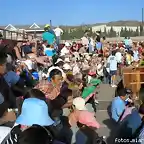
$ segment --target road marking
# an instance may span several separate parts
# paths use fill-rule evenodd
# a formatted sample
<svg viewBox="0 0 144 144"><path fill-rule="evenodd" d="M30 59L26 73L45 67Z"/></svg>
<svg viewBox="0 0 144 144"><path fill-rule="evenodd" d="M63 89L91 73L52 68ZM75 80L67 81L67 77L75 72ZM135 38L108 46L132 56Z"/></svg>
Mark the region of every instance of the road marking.
<svg viewBox="0 0 144 144"><path fill-rule="evenodd" d="M101 112L102 111L103 112L107 112L109 110L96 110Z"/></svg>

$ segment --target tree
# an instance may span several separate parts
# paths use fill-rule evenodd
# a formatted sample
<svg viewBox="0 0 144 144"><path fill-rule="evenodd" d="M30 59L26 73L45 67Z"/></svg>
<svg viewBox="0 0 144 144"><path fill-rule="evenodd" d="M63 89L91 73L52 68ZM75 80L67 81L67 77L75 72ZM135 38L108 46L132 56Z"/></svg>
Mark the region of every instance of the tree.
<svg viewBox="0 0 144 144"><path fill-rule="evenodd" d="M116 33L113 28L114 27L111 27L108 35L110 37L116 37Z"/></svg>
<svg viewBox="0 0 144 144"><path fill-rule="evenodd" d="M140 25L140 36L144 35L143 34L144 29L143 31L143 25Z"/></svg>
<svg viewBox="0 0 144 144"><path fill-rule="evenodd" d="M123 27L122 27L120 32L120 36L123 37L123 33L124 33Z"/></svg>

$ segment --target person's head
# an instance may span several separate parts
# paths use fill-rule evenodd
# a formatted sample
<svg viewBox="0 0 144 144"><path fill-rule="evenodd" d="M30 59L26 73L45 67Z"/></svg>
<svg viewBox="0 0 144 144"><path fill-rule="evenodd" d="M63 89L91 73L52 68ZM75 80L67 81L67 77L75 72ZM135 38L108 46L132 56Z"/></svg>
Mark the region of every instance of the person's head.
<svg viewBox="0 0 144 144"><path fill-rule="evenodd" d="M144 116L144 103L140 105L139 110L139 114L142 116Z"/></svg>
<svg viewBox="0 0 144 144"><path fill-rule="evenodd" d="M62 72L61 71L57 69L53 69L50 73L49 75L52 83L56 85L58 85L62 83L62 78L63 80L62 76Z"/></svg>
<svg viewBox="0 0 144 144"><path fill-rule="evenodd" d="M78 46L77 45L76 42L73 42L72 45L74 47Z"/></svg>
<svg viewBox="0 0 144 144"><path fill-rule="evenodd" d="M58 61L60 62L55 63L55 66L57 66L62 69L64 64L64 62L62 61Z"/></svg>
<svg viewBox="0 0 144 144"><path fill-rule="evenodd" d="M25 130L21 133L20 134L18 140L18 144L52 144L53 138L53 136L49 130L48 130L44 127L42 127L38 125L33 125L35 126L32 126L29 128Z"/></svg>
<svg viewBox="0 0 144 144"><path fill-rule="evenodd" d="M126 100L127 97L126 96L127 92L125 88L120 90L119 90L118 94L119 96L122 100Z"/></svg>
<svg viewBox="0 0 144 144"><path fill-rule="evenodd" d="M78 97L74 99L73 102L73 108L74 108L80 111L87 110L86 106L85 105L85 101L82 97Z"/></svg>
<svg viewBox="0 0 144 144"><path fill-rule="evenodd" d="M3 37L2 33L0 31L0 45L2 43Z"/></svg>
<svg viewBox="0 0 144 144"><path fill-rule="evenodd" d="M44 28L44 31L49 31L50 27L49 23L48 25L47 23Z"/></svg>
<svg viewBox="0 0 144 144"><path fill-rule="evenodd" d="M24 99L31 98L31 97L36 98L43 100L47 100L45 98L45 94L38 89L32 89L28 91L24 97Z"/></svg>
<svg viewBox="0 0 144 144"><path fill-rule="evenodd" d="M113 55L111 56L115 56L115 51L113 50L111 54Z"/></svg>
<svg viewBox="0 0 144 144"><path fill-rule="evenodd" d="M6 70L7 57L7 53L6 50L7 52L7 47L2 45L0 45L0 75L1 75L5 74Z"/></svg>
<svg viewBox="0 0 144 144"><path fill-rule="evenodd" d="M69 42L65 42L65 46L68 50L70 47L70 43Z"/></svg>
<svg viewBox="0 0 144 144"><path fill-rule="evenodd" d="M47 40L44 40L43 43L46 47L48 44Z"/></svg>

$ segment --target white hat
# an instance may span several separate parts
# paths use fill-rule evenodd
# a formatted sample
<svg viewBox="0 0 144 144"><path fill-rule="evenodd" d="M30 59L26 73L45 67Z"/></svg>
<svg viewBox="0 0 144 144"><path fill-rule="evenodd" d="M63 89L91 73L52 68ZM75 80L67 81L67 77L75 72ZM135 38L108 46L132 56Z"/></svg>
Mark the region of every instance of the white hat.
<svg viewBox="0 0 144 144"><path fill-rule="evenodd" d="M73 104L76 108L78 110L87 110L85 106L85 100L83 98L79 97L78 97L73 100Z"/></svg>
<svg viewBox="0 0 144 144"><path fill-rule="evenodd" d="M69 47L70 45L70 43L69 42L65 42L65 46Z"/></svg>
<svg viewBox="0 0 144 144"><path fill-rule="evenodd" d="M65 58L64 61L69 63L70 61L70 59L69 58Z"/></svg>
<svg viewBox="0 0 144 144"><path fill-rule="evenodd" d="M63 60L59 58L58 58L56 62L54 63L56 64L60 62L63 62Z"/></svg>
<svg viewBox="0 0 144 144"><path fill-rule="evenodd" d="M63 66L63 69L68 70L72 70L72 67L68 64L66 62Z"/></svg>

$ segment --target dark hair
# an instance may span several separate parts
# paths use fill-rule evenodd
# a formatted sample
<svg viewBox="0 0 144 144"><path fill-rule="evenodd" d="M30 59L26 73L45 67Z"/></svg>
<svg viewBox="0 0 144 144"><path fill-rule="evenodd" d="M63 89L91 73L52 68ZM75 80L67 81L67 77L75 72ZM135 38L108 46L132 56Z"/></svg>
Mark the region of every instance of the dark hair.
<svg viewBox="0 0 144 144"><path fill-rule="evenodd" d="M143 115L144 115L144 104L141 104L139 108L139 113Z"/></svg>
<svg viewBox="0 0 144 144"><path fill-rule="evenodd" d="M51 79L52 78L56 75L58 75L62 76L62 72L61 71L57 69L53 69L50 73L49 75Z"/></svg>
<svg viewBox="0 0 144 144"><path fill-rule="evenodd" d="M0 45L0 64L4 64L6 62L7 58L7 46L5 45Z"/></svg>
<svg viewBox="0 0 144 144"><path fill-rule="evenodd" d="M115 56L116 51L113 50L112 52L112 56Z"/></svg>
<svg viewBox="0 0 144 144"><path fill-rule="evenodd" d="M45 26L44 31L48 31L49 29L50 28L46 27Z"/></svg>
<svg viewBox="0 0 144 144"><path fill-rule="evenodd" d="M32 90L28 91L24 97L24 99L26 99L32 97L37 98L42 100L46 100L45 95L45 94L38 89L30 89Z"/></svg>
<svg viewBox="0 0 144 144"><path fill-rule="evenodd" d="M52 136L49 131L45 128L40 126L33 126L29 128L21 133L18 140L18 144L52 144L52 140L53 140Z"/></svg>
<svg viewBox="0 0 144 144"><path fill-rule="evenodd" d="M64 62L62 61L59 62L54 65L57 66L59 67L64 65Z"/></svg>
<svg viewBox="0 0 144 144"><path fill-rule="evenodd" d="M126 96L127 92L125 88L120 90L119 89L118 95L121 96Z"/></svg>

